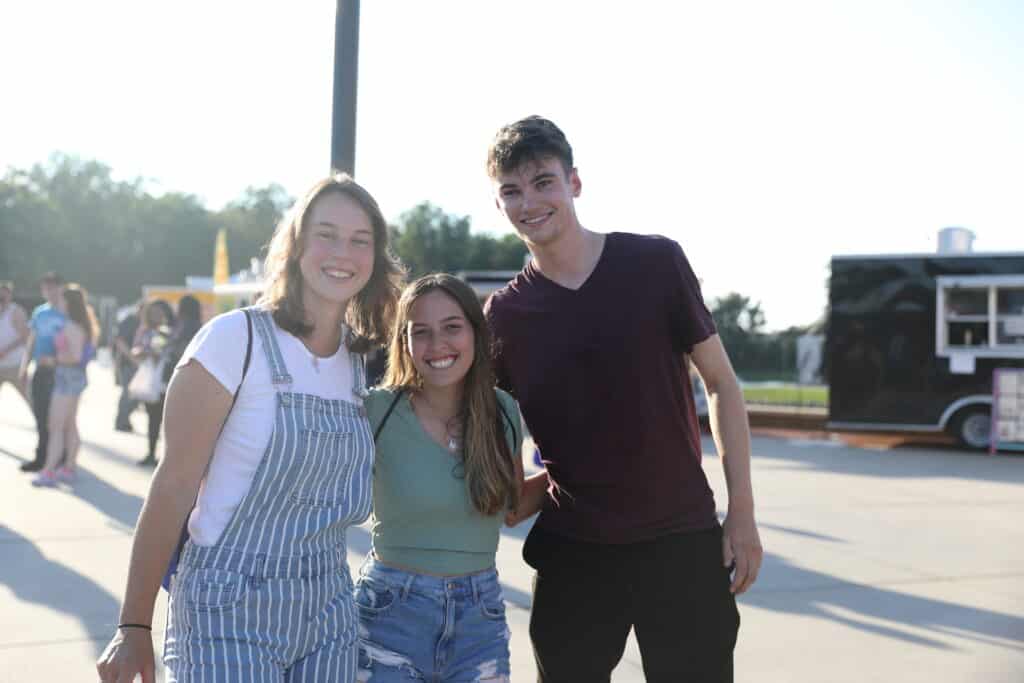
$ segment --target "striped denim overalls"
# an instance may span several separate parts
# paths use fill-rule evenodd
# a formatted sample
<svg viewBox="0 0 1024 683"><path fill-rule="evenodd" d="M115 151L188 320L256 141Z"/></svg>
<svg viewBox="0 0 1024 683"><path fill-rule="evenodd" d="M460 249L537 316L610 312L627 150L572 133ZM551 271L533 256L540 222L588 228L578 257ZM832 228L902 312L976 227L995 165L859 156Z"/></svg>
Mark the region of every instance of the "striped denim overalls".
<svg viewBox="0 0 1024 683"><path fill-rule="evenodd" d="M357 652L357 616L353 600L353 586L347 563L346 528L366 519L371 508L373 441L364 408L353 403L290 392L291 380L276 341L271 314L255 308L254 324L270 365L277 401L274 429L251 486L217 543L206 548L187 541L171 588L164 656L168 682L347 682L354 681ZM354 393L365 396L365 372L361 355L351 353Z"/></svg>

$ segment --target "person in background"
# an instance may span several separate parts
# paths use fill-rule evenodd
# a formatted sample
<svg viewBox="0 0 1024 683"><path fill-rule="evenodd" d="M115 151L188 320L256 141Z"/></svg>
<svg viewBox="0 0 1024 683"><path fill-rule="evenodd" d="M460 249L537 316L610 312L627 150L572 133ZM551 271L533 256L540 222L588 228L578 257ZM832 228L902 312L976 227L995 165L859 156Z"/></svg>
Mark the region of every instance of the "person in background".
<svg viewBox="0 0 1024 683"><path fill-rule="evenodd" d="M133 428L130 419L131 414L138 402L131 397L128 387L137 368L137 364L131 353L136 333L139 329L144 302L139 301L132 310L117 324L117 330L114 340L114 355L116 379L117 384L122 387L117 407L117 414L115 420L115 427L116 431L132 432Z"/></svg>
<svg viewBox="0 0 1024 683"><path fill-rule="evenodd" d="M510 681L509 634L495 560L505 513L515 508L523 476L520 454L523 433L518 408L508 393L495 388L489 353L490 337L478 299L468 284L449 274L426 275L407 287L400 300L383 386L367 397L366 409L377 437L373 502L372 551L364 564L355 594L363 633L358 681L425 680L443 682L482 680Z"/></svg>
<svg viewBox="0 0 1024 683"><path fill-rule="evenodd" d="M55 337L55 381L48 418L49 438L47 459L43 468L32 481L33 485L53 488L59 482L74 483L77 472L77 459L80 446L77 418L80 397L87 384L86 366L95 355L95 340L99 329L94 312L87 302L85 293L79 285L71 283L64 287L59 308L67 318L65 325Z"/></svg>
<svg viewBox="0 0 1024 683"><path fill-rule="evenodd" d="M167 327L169 331L173 331L177 323L176 316L174 309L166 300L157 298L152 303L160 310L163 315L164 321L163 325Z"/></svg>
<svg viewBox="0 0 1024 683"><path fill-rule="evenodd" d="M32 405L19 372L26 349L26 343L29 338L30 333L25 312L13 299L13 284L6 281L0 281L0 388L5 383L10 383L26 402L31 410Z"/></svg>
<svg viewBox="0 0 1024 683"><path fill-rule="evenodd" d="M177 312L174 318L174 323L169 335L161 360L164 370L163 380L166 387L169 382L175 369L186 349L202 325L201 316L201 304L193 295L184 295L178 302Z"/></svg>
<svg viewBox="0 0 1024 683"><path fill-rule="evenodd" d="M42 469L47 459L49 439L49 412L55 380L56 360L55 338L66 322L66 317L60 310L62 296L63 278L55 272L48 272L40 279L40 290L45 302L35 308L29 322L30 331L19 372L19 382L24 386L28 384L29 365L34 363L30 392L30 396L37 427L38 441L34 459L22 464L20 470L28 472L36 472Z"/></svg>
<svg viewBox="0 0 1024 683"><path fill-rule="evenodd" d="M167 393L165 455L156 470L135 532L124 600L116 632L96 665L101 682L154 681L152 626L155 598L187 519L188 533L169 592L163 657L167 683L207 681L318 683L325 681L349 683L355 679L358 633L352 581L347 563L347 530L367 517L371 506L373 440L363 403L366 394L362 353L384 342L393 319L401 270L388 251L388 224L372 196L348 176L337 175L316 183L281 223L271 241L267 261L267 287L257 307L216 316L197 333L178 364Z"/></svg>
<svg viewBox="0 0 1024 683"><path fill-rule="evenodd" d="M523 547L524 560L536 570L529 630L541 682L606 683L622 655L629 632L634 629L647 681L721 683L733 681L733 652L740 624L734 597L756 581L763 553L755 520L747 417L741 389L701 295L699 283L679 245L661 236L594 232L581 226L574 205L583 188L567 139L553 122L533 115L499 129L486 159L497 207L529 249L533 258L514 280L491 296L486 307L494 338L497 382L518 400L547 469L527 480L519 509L508 520L512 524L540 511ZM701 442L685 357L692 359L708 390L711 428L726 478L729 508L722 524L701 463Z"/></svg>
<svg viewBox="0 0 1024 683"><path fill-rule="evenodd" d="M157 299L146 303L142 311L140 326L136 334L131 353L133 359L139 364L148 359L156 363L160 361L165 351L171 336L171 321L168 315L173 315L173 311L165 301ZM147 440L147 455L137 463L141 466L155 466L157 462L156 451L162 424L165 394L161 394L160 399L144 404L148 419Z"/></svg>

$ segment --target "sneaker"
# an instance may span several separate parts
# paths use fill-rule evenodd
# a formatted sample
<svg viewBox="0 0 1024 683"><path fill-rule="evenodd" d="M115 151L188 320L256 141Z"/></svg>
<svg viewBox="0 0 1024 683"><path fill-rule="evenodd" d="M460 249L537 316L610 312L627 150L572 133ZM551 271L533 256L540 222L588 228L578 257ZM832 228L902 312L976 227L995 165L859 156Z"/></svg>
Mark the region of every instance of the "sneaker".
<svg viewBox="0 0 1024 683"><path fill-rule="evenodd" d="M21 463L20 470L24 472L38 472L43 468L43 464L35 460Z"/></svg>
<svg viewBox="0 0 1024 683"><path fill-rule="evenodd" d="M67 467L59 467L56 472L56 478L58 481L70 484L75 482L77 478L76 472L74 469Z"/></svg>
<svg viewBox="0 0 1024 683"><path fill-rule="evenodd" d="M52 470L43 469L32 479L31 484L38 487L56 487L58 483L56 476Z"/></svg>
<svg viewBox="0 0 1024 683"><path fill-rule="evenodd" d="M156 458L152 456L148 456L141 460L137 461L137 465L141 467L155 467L157 463Z"/></svg>
<svg viewBox="0 0 1024 683"><path fill-rule="evenodd" d="M120 432L133 433L134 430L131 424L115 424L115 430Z"/></svg>

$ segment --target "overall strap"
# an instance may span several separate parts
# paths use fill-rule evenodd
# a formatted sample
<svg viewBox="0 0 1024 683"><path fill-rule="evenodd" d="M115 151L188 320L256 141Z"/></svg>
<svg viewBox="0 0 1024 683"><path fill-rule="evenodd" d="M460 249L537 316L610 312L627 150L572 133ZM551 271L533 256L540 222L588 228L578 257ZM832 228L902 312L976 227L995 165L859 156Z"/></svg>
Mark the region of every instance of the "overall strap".
<svg viewBox="0 0 1024 683"><path fill-rule="evenodd" d="M272 382L276 388L280 385L290 385L293 381L287 370L281 351L276 338L275 327L271 313L265 309L254 307L253 311L256 329L261 339L264 352L270 368Z"/></svg>

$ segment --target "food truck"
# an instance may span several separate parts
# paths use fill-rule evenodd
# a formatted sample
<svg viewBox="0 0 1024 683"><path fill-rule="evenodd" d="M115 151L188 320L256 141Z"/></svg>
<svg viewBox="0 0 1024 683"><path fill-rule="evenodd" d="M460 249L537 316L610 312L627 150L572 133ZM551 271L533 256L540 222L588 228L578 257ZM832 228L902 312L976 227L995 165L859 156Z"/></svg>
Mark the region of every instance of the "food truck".
<svg viewBox="0 0 1024 683"><path fill-rule="evenodd" d="M855 430L932 432L947 431L968 448L987 449L991 440L994 372L1000 368L1024 368L1024 253L976 253L965 247L943 248L940 232L940 251L935 254L838 256L832 258L829 294L829 314L825 345L825 361L830 391L828 427L836 429Z"/></svg>

